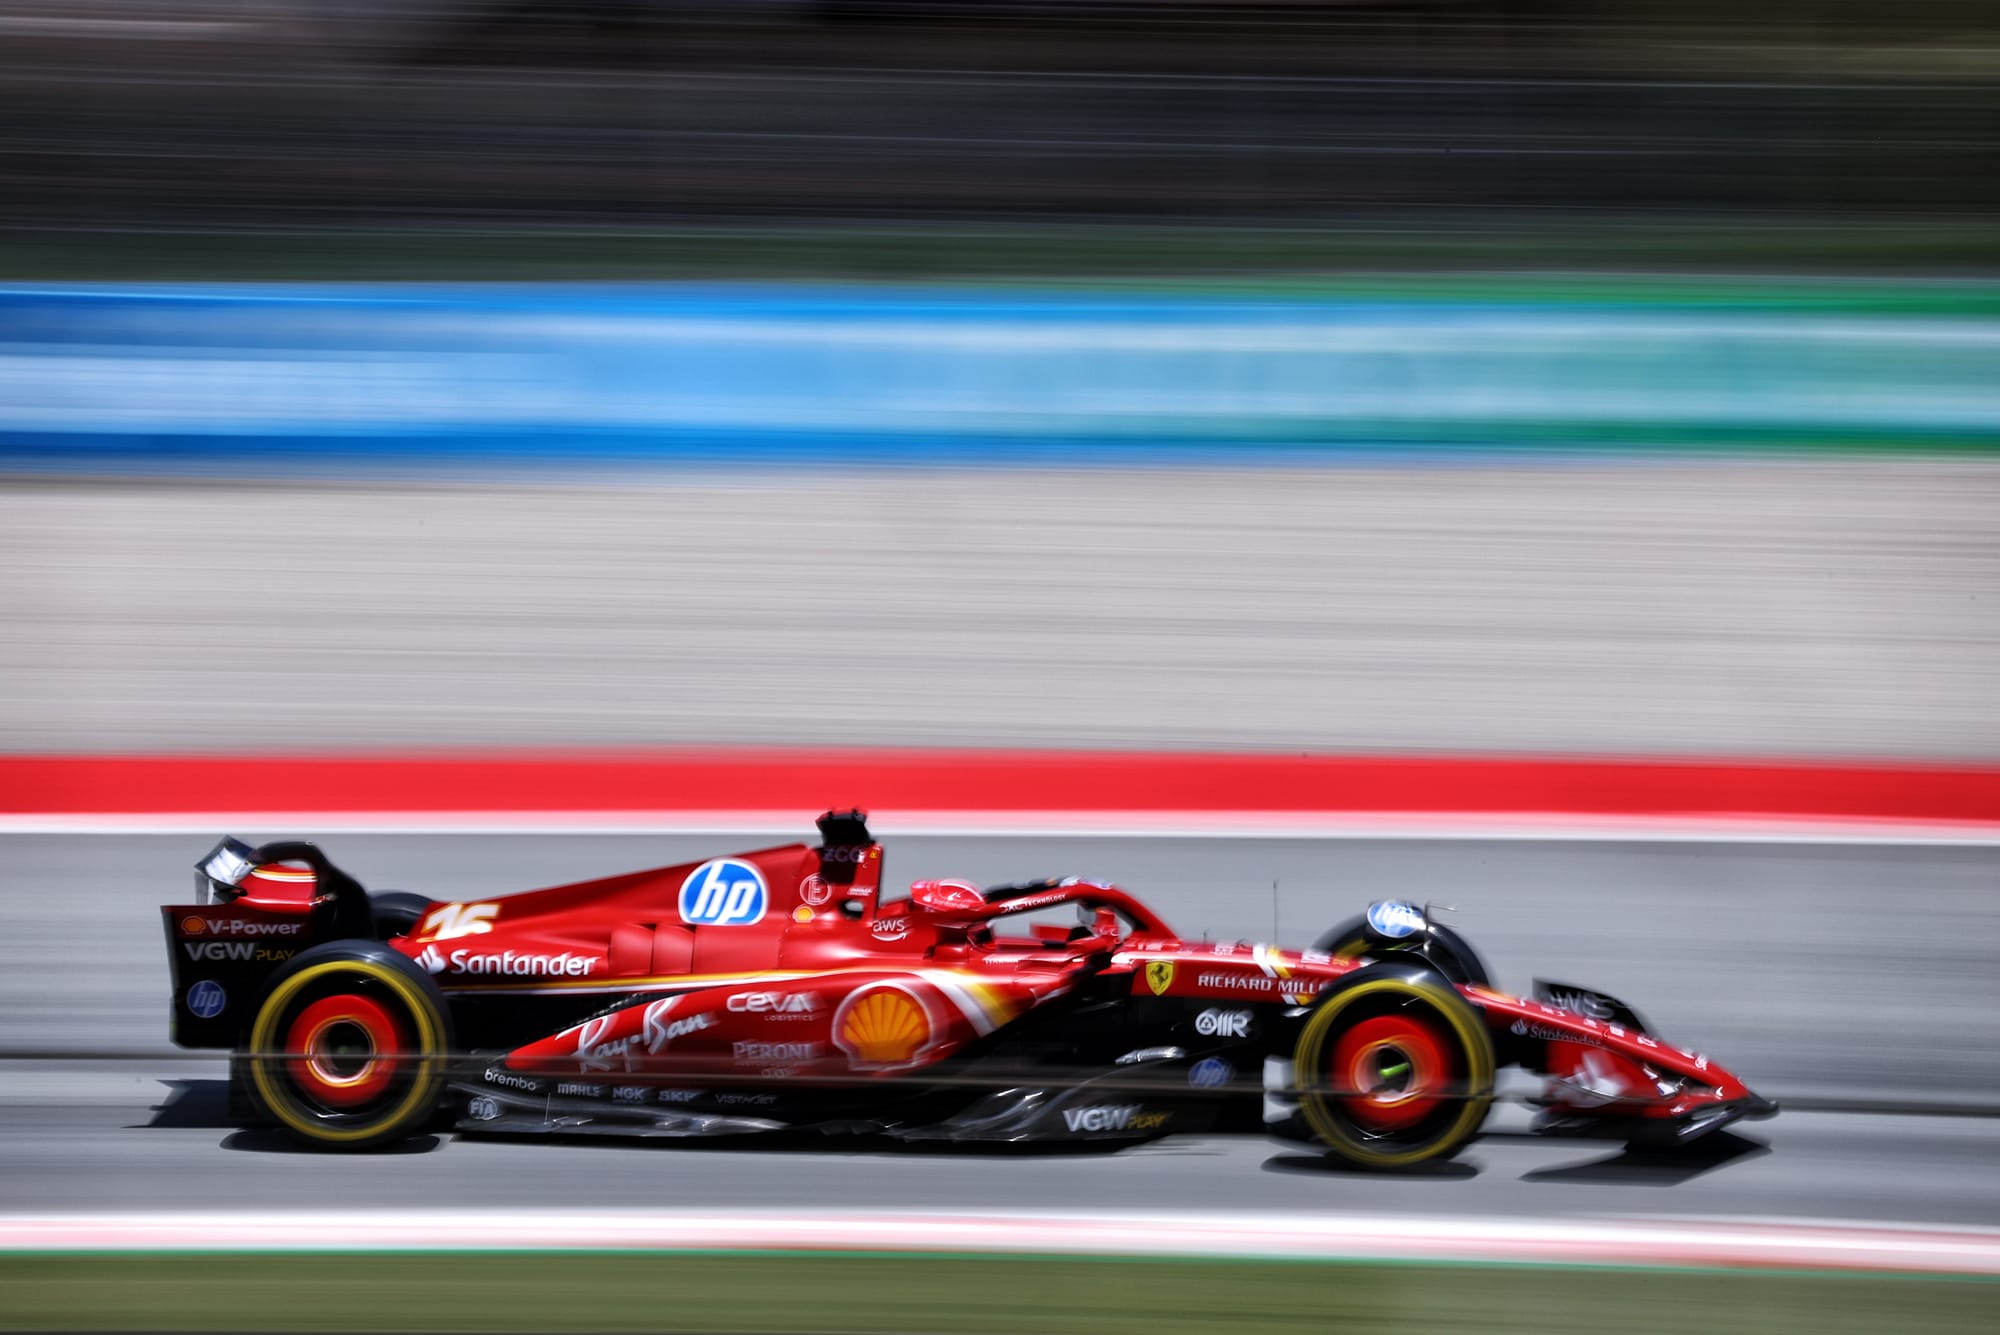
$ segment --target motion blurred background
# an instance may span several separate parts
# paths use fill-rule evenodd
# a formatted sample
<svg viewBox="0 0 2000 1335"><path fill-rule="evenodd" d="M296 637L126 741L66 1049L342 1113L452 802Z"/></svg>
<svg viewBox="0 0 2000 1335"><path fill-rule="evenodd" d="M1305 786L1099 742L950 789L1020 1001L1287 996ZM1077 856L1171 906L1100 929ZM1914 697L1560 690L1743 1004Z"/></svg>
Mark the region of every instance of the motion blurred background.
<svg viewBox="0 0 2000 1335"><path fill-rule="evenodd" d="M2000 416L1995 323L1996 41L1990 7L1945 0L1660 5L1624 0L1358 4L519 0L9 0L0 15L0 392L8 619L0 746L62 751L340 743L750 741L1991 756L1998 745L1993 443ZM218 608L252 609L284 630L219 658L211 624ZM166 475L235 479L235 489L158 485Z"/></svg>
<svg viewBox="0 0 2000 1335"><path fill-rule="evenodd" d="M1495 4L1098 0L0 0L0 749L18 758L550 746L771 744L1870 761L1945 768L1989 795L2000 744L2000 20L1972 0L1523 0ZM1082 841L1059 850L1147 891L1150 876L1189 932L1262 930L1282 875L1293 936L1388 892L1450 899L1496 960L1622 991L1780 1097L1877 1112L1916 1091L1972 1120L1805 1113L1693 1174L1563 1178L1608 1194L1554 1197L1528 1172L1432 1186L1425 1208L1510 1213L1655 1209L2000 1224L1991 1114L1997 859L1978 833L1959 846L1583 845ZM8 1035L86 1052L162 1044L164 978L147 915L213 835L70 844L28 821L4 838ZM147 1094L65 1070L15 1087L11 1204L138 1206L235 1184L282 1193L269 1159L216 1177L212 1127L141 1136L118 1179L95 1173ZM707 849L528 835L506 845L430 833L359 842L360 873L470 897ZM784 1172L711 1164L714 1198L928 1200L833 1160ZM350 1171L329 1200L481 1199L479 1149ZM82 990L76 921L39 891L83 865L98 919L131 924L111 991ZM1016 876L1048 870L1027 840L913 842L904 873ZM1157 1160L1097 1167L1107 1191L1200 1205ZM588 1202L615 1174L579 1158L522 1188L537 1203ZM1244 1195L1307 1209L1329 1184L1293 1175ZM934 1192L979 1201L995 1178L954 1164ZM1344 1201L1411 1209L1385 1188L1340 1184Z"/></svg>
<svg viewBox="0 0 2000 1335"><path fill-rule="evenodd" d="M737 0L10 0L0 11L4 49L4 212L16 276L91 268L182 276L197 259L217 272L339 275L355 269L422 276L661 272L1046 273L1055 267L1143 273L1505 262L1569 268L1635 258L1794 271L1835 262L1935 269L1990 260L1995 122L1993 12L1967 0L1776 0L1754 6L1626 0L1516 0L1512 3L1131 0ZM1055 227L1059 245L1023 247L1030 227Z"/></svg>

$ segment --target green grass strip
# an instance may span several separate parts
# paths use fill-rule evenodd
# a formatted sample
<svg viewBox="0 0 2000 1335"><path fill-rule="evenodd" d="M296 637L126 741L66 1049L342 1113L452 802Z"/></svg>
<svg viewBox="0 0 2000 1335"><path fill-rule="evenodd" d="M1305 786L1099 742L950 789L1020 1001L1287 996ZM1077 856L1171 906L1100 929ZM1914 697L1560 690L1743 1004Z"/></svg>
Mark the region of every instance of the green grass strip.
<svg viewBox="0 0 2000 1335"><path fill-rule="evenodd" d="M843 1254L516 1253L415 1254L57 1254L0 1256L0 1329L94 1330L943 1332L1018 1335L1025 1332L1156 1335L1237 1330L1279 1335L1375 1330L1614 1335L1811 1331L1815 1335L1991 1331L2000 1327L2000 1283L1927 1277L1752 1271L999 1256Z"/></svg>

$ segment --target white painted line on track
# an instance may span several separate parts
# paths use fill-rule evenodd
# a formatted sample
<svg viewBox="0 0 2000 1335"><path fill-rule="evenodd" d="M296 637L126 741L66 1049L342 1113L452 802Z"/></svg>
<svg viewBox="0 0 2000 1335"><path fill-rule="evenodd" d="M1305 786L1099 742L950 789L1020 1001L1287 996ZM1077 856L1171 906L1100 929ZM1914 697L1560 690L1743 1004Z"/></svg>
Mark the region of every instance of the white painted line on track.
<svg viewBox="0 0 2000 1335"><path fill-rule="evenodd" d="M406 1253L473 1250L844 1251L1114 1255L1249 1259L1368 1260L1825 1270L2000 1276L2000 1230L1849 1223L1763 1222L1613 1218L1557 1220L1495 1219L1352 1214L1023 1212L691 1211L522 1210L503 1214L457 1210L387 1212L142 1213L0 1217L0 1252L195 1251L337 1251Z"/></svg>
<svg viewBox="0 0 2000 1335"><path fill-rule="evenodd" d="M1332 813L1169 811L871 811L870 827L878 836L1394 840L1736 843L1751 844L2000 847L2000 825L1972 822L1903 822L1842 819L1778 820L1755 817L1585 817L1572 814L1372 813L1361 817ZM741 835L810 841L810 824L794 810L509 812L464 810L343 812L241 810L179 813L107 812L0 814L0 835L217 835L234 830L307 830L324 835L434 834L439 835Z"/></svg>

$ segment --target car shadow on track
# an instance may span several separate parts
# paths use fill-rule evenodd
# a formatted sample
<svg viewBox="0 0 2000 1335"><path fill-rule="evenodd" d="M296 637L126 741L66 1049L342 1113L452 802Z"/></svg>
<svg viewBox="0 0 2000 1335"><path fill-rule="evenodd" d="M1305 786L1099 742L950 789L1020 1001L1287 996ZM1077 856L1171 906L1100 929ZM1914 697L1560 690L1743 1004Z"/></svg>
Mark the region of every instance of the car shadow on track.
<svg viewBox="0 0 2000 1335"><path fill-rule="evenodd" d="M275 1128L250 1128L234 1132L221 1141L221 1148L241 1152L325 1156L327 1152L324 1147L308 1145ZM391 1144L363 1150L341 1150L342 1155L369 1157L386 1157L429 1153L440 1148L443 1142L438 1136L425 1134Z"/></svg>
<svg viewBox="0 0 2000 1335"><path fill-rule="evenodd" d="M1687 1146L1670 1148L1619 1147L1615 1152L1588 1160L1530 1170L1520 1175L1523 1182L1592 1185L1673 1187L1730 1164L1770 1154L1769 1145L1727 1132L1718 1132ZM1261 1166L1267 1172L1330 1176L1384 1177L1382 1172L1350 1166L1335 1158L1303 1151L1273 1156ZM1461 1181L1476 1177L1481 1170L1475 1163L1459 1160L1413 1164L1388 1174L1399 1180ZM1546 1138L1524 1134L1501 1132L1480 1136L1482 1142L1530 1141L1547 1147Z"/></svg>
<svg viewBox="0 0 2000 1335"><path fill-rule="evenodd" d="M163 1102L153 1106L154 1116L142 1126L148 1129L206 1129L227 1130L239 1124L229 1116L228 1081L216 1079L176 1079L161 1082L169 1087Z"/></svg>
<svg viewBox="0 0 2000 1335"><path fill-rule="evenodd" d="M321 1154L325 1151L307 1146L274 1127L241 1128L241 1118L231 1116L228 1081L213 1079L166 1080L169 1091L165 1099L153 1108L154 1116L139 1129L217 1130L231 1132L220 1141L221 1148L235 1151L280 1154ZM437 1135L420 1135L405 1141L359 1153L388 1156L426 1153L440 1148L443 1142Z"/></svg>
<svg viewBox="0 0 2000 1335"><path fill-rule="evenodd" d="M1729 1164L1769 1154L1769 1145L1727 1132L1716 1132L1690 1145L1672 1148L1626 1147L1604 1158L1532 1170L1521 1175L1523 1182L1634 1186L1676 1186Z"/></svg>
<svg viewBox="0 0 2000 1335"><path fill-rule="evenodd" d="M551 1135L511 1135L461 1131L455 1136L421 1135L402 1143L363 1152L381 1155L426 1153L442 1148L449 1138L488 1144L560 1144L568 1147L631 1151L642 1147L689 1152L734 1152L762 1155L776 1154L920 1157L1062 1158L1103 1157L1144 1147L1155 1152L1167 1141L983 1142L907 1141L880 1134L829 1135L816 1131L650 1141L640 1138ZM273 1127L243 1127L243 1119L231 1113L228 1081L217 1079L178 1079L164 1081L169 1093L152 1109L153 1117L133 1129L211 1130L227 1132L221 1147L237 1151L281 1154L318 1153ZM432 1129L446 1130L446 1120L442 1118Z"/></svg>
<svg viewBox="0 0 2000 1335"><path fill-rule="evenodd" d="M1477 1176L1481 1169L1475 1164L1459 1160L1421 1162L1395 1170L1393 1174L1349 1165L1330 1155L1318 1155L1308 1151L1276 1155L1264 1161L1261 1171L1320 1176L1349 1176L1379 1179L1392 1175L1398 1180L1463 1181Z"/></svg>
<svg viewBox="0 0 2000 1335"><path fill-rule="evenodd" d="M521 1135L461 1130L456 1137L468 1143L499 1144L559 1144L569 1148L591 1148L629 1152L642 1149L688 1153L737 1153L762 1156L777 1155L915 1158L1064 1158L1105 1157L1121 1152L1160 1145L1160 1141L1079 1142L907 1141L886 1135L861 1133L830 1135L810 1130L717 1137L656 1138L576 1135Z"/></svg>

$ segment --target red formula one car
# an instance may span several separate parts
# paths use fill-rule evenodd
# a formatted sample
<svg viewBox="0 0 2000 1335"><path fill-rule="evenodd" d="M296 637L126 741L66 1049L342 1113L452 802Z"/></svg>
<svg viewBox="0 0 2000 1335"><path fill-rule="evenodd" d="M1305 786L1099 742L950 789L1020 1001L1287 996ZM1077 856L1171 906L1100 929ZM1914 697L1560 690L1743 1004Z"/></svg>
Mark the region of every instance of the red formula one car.
<svg viewBox="0 0 2000 1335"><path fill-rule="evenodd" d="M476 902L438 902L399 892L370 895L311 844L220 845L197 868L197 903L162 909L174 975L173 1034L180 1046L232 1050L238 1109L329 1149L377 1146L450 1118L462 1132L673 1137L812 1131L965 1142L1128 1141L1178 1131L1258 1128L1315 1141L1354 1165L1391 1169L1454 1153L1478 1131L1492 1101L1496 1068L1513 1062L1546 1075L1537 1128L1672 1143L1777 1110L1708 1058L1659 1038L1627 1005L1597 992L1539 984L1536 1000L1499 993L1465 940L1412 905L1383 901L1307 950L1185 941L1139 900L1115 886L1074 878L985 887L954 880L921 881L893 900L883 892L883 852L858 811L823 815L818 846L798 844Z"/></svg>

